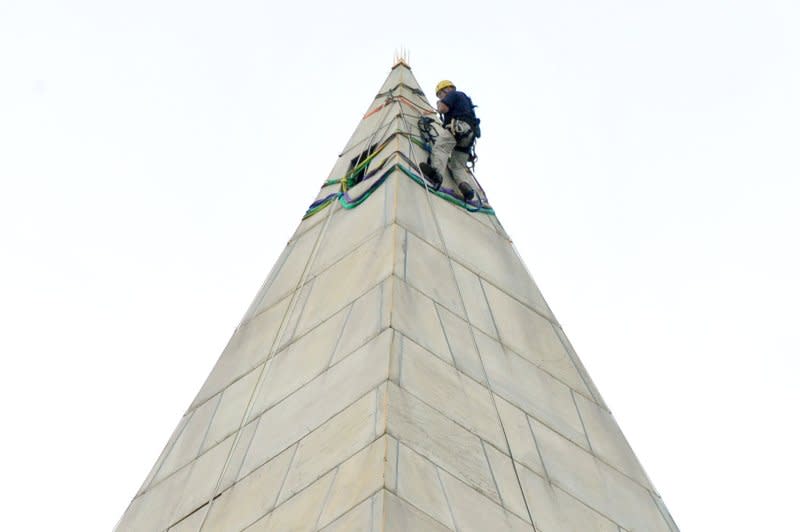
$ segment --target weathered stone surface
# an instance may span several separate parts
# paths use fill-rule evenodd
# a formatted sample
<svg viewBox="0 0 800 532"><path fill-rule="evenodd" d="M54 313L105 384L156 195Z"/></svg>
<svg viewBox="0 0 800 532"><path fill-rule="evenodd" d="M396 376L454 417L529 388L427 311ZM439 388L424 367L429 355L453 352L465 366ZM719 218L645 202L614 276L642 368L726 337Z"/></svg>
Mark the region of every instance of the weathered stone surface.
<svg viewBox="0 0 800 532"><path fill-rule="evenodd" d="M171 524L170 519L183 494L186 483L190 473L190 467L184 467L133 500L115 529L116 532L136 532L144 530L164 530Z"/></svg>
<svg viewBox="0 0 800 532"><path fill-rule="evenodd" d="M405 499L435 519L455 530L446 497L442 488L436 466L425 458L401 444L399 453L397 495Z"/></svg>
<svg viewBox="0 0 800 532"><path fill-rule="evenodd" d="M376 392L371 392L358 400L305 437L300 441L283 489L279 499L279 503L300 491L310 483L348 458L375 439L376 409L377 405Z"/></svg>
<svg viewBox="0 0 800 532"><path fill-rule="evenodd" d="M500 496L503 506L525 521L530 522L526 505L514 465L509 457L490 445L484 444L485 449L487 456Z"/></svg>
<svg viewBox="0 0 800 532"><path fill-rule="evenodd" d="M383 487L386 467L396 468L394 463L385 463L388 455L388 449L395 447L396 441L392 438L384 435L364 449L360 451L339 466L330 494L320 517L320 526L326 525L358 504Z"/></svg>
<svg viewBox="0 0 800 532"><path fill-rule="evenodd" d="M544 464L553 484L591 508L613 520L629 530L651 530L655 532L668 531L668 526L648 491L640 485L599 460L583 449L538 422L532 420L532 426L543 456Z"/></svg>
<svg viewBox="0 0 800 532"><path fill-rule="evenodd" d="M497 337L498 334L496 330L488 303L485 297L484 292L479 277L473 272L469 270L457 262L453 262L456 278L464 301L469 322L490 336Z"/></svg>
<svg viewBox="0 0 800 532"><path fill-rule="evenodd" d="M215 365L192 405L192 409L199 405L228 386L232 382L253 369L266 359L271 349L283 318L289 307L291 296L288 296L278 303L239 326Z"/></svg>
<svg viewBox="0 0 800 532"><path fill-rule="evenodd" d="M219 444L213 447L193 461L190 467L190 473L181 499L176 506L169 523L179 521L210 500L217 490L222 488L221 483L222 472L235 438L231 436Z"/></svg>
<svg viewBox="0 0 800 532"><path fill-rule="evenodd" d="M463 210L441 202L434 202L437 219L445 236L445 243L450 256L494 285L518 298L548 316L549 310L542 296L510 242L475 217Z"/></svg>
<svg viewBox="0 0 800 532"><path fill-rule="evenodd" d="M393 307L391 317L391 326L441 358L452 362L448 344L443 332L439 317L433 302L420 292L399 279L395 279L393 285Z"/></svg>
<svg viewBox="0 0 800 532"><path fill-rule="evenodd" d="M392 332L388 330L368 344L332 367L326 372L262 414L243 469L245 475L249 468L256 467L304 436L388 378L388 358Z"/></svg>
<svg viewBox="0 0 800 532"><path fill-rule="evenodd" d="M366 241L385 225L384 214L387 208L385 194L374 194L357 209L349 210L341 210L334 214L327 227L324 236L324 245L320 245L311 270L311 275L316 275L347 255Z"/></svg>
<svg viewBox="0 0 800 532"><path fill-rule="evenodd" d="M651 484L621 431L610 412L599 406L595 403L581 396L576 394L575 399L581 415L593 453L599 458L640 483L644 488L651 488Z"/></svg>
<svg viewBox="0 0 800 532"><path fill-rule="evenodd" d="M494 499L499 500L479 438L395 385L390 382L389 389L388 429L390 434L409 447Z"/></svg>
<svg viewBox="0 0 800 532"><path fill-rule="evenodd" d="M448 532L450 529L391 493L384 491L384 521L382 530L385 532L402 532L415 531L438 532Z"/></svg>
<svg viewBox="0 0 800 532"><path fill-rule="evenodd" d="M238 429L244 420L245 410L251 400L260 372L258 367L230 385L223 392L219 403L215 411L201 450L203 451L218 443Z"/></svg>
<svg viewBox="0 0 800 532"><path fill-rule="evenodd" d="M336 472L332 471L317 481L247 528L247 532L285 532L289 531L304 532L311 532L317 530L317 522Z"/></svg>
<svg viewBox="0 0 800 532"><path fill-rule="evenodd" d="M218 396L198 407L192 413L186 415L191 416L167 455L154 479L155 484L198 456L219 400Z"/></svg>
<svg viewBox="0 0 800 532"><path fill-rule="evenodd" d="M465 316L465 312L461 303L456 283L447 256L434 247L406 231L404 244L405 252L405 263L404 280L441 305L460 316Z"/></svg>
<svg viewBox="0 0 800 532"><path fill-rule="evenodd" d="M312 252L320 236L322 224L307 232L295 240L290 241L278 262L278 271L273 271L251 307L250 315L246 316L246 319L270 307L298 288L312 256Z"/></svg>
<svg viewBox="0 0 800 532"><path fill-rule="evenodd" d="M494 396L501 421L510 445L512 455L515 461L520 462L539 474L544 475L544 470L528 420L527 416L524 412L498 396Z"/></svg>
<svg viewBox="0 0 800 532"><path fill-rule="evenodd" d="M378 529L373 527L373 497L364 501L351 510L328 525L321 529L321 532L371 532Z"/></svg>
<svg viewBox="0 0 800 532"><path fill-rule="evenodd" d="M172 449L175 442L182 433L187 423L191 417L191 415L187 414L182 417L167 443L158 458L156 462L137 493L138 496L140 494L150 487L152 481L161 468L163 462Z"/></svg>
<svg viewBox="0 0 800 532"><path fill-rule="evenodd" d="M589 393L570 357L549 320L488 283L484 283L485 291L494 316L502 343L521 356L565 383L572 388L588 395Z"/></svg>
<svg viewBox="0 0 800 532"><path fill-rule="evenodd" d="M391 288L387 280L363 295L344 311L347 315L346 321L341 331L335 353L331 362L336 363L375 336L389 325Z"/></svg>
<svg viewBox="0 0 800 532"><path fill-rule="evenodd" d="M253 408L253 413L262 412L272 406L316 377L328 367L336 344L347 316L347 309L344 309L298 339L280 352L276 353L267 363Z"/></svg>
<svg viewBox="0 0 800 532"><path fill-rule="evenodd" d="M451 506L457 530L464 531L484 532L490 530L499 532L503 531L516 532L533 532L532 526L506 510L495 502L487 498L456 478L442 471L441 477L444 488Z"/></svg>
<svg viewBox="0 0 800 532"><path fill-rule="evenodd" d="M296 451L296 446L288 449L243 478L214 501L206 523L206 530L235 531L242 530L257 520L268 512L274 507L291 461Z"/></svg>
<svg viewBox="0 0 800 532"><path fill-rule="evenodd" d="M410 340L403 343L403 350L400 385L411 393L483 439L500 448L505 448L505 441L490 394L487 389L439 359Z"/></svg>
<svg viewBox="0 0 800 532"><path fill-rule="evenodd" d="M295 336L301 335L346 306L390 275L393 263L393 249L396 230L396 226L387 226L348 255L322 272L316 277L308 298L304 303L304 307L295 332Z"/></svg>
<svg viewBox="0 0 800 532"><path fill-rule="evenodd" d="M438 249L441 249L441 243L435 223L432 217L425 190L409 180L400 178L397 183L397 210L396 219L399 224Z"/></svg>
<svg viewBox="0 0 800 532"><path fill-rule="evenodd" d="M471 328L468 323L443 308L438 307L438 311L445 333L455 367L459 370L482 384L487 385L486 375L478 352Z"/></svg>
<svg viewBox="0 0 800 532"><path fill-rule="evenodd" d="M206 511L206 505L169 528L167 532L198 532L201 528L202 523L205 517Z"/></svg>
<svg viewBox="0 0 800 532"><path fill-rule="evenodd" d="M518 355L502 350L497 343L487 337L478 335L478 339L482 357L493 391L525 412L555 428L562 434L588 448L582 425L569 388L565 385Z"/></svg>
<svg viewBox="0 0 800 532"><path fill-rule="evenodd" d="M617 524L609 520L564 492L550 485L541 477L522 466L519 471L524 490L533 516L537 531L542 532L582 532L586 531L609 532L620 532Z"/></svg>

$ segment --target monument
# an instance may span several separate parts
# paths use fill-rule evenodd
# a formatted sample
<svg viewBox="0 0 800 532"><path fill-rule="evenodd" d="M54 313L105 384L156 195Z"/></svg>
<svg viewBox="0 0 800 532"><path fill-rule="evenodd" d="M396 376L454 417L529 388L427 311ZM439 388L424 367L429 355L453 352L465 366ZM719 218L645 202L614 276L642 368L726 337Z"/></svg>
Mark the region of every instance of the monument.
<svg viewBox="0 0 800 532"><path fill-rule="evenodd" d="M435 113L403 59L395 64L268 277L115 529L121 531L442 531L633 532L678 530L477 183L477 198L465 203L448 179L437 192L427 187L417 166L427 158L429 146L419 132L418 119Z"/></svg>

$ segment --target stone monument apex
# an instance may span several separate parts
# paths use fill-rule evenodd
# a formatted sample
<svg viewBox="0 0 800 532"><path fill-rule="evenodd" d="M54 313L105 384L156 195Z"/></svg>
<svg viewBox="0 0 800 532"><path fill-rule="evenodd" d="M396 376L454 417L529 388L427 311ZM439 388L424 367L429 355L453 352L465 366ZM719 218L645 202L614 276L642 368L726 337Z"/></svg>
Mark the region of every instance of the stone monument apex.
<svg viewBox="0 0 800 532"><path fill-rule="evenodd" d="M238 327L117 525L116 531L206 532L211 531L399 531L674 532L678 529L498 220L481 186L474 180L475 196L467 202L449 175L435 191L422 176L419 165L429 157L430 139L419 130L420 118L437 116L404 59L393 67Z"/></svg>

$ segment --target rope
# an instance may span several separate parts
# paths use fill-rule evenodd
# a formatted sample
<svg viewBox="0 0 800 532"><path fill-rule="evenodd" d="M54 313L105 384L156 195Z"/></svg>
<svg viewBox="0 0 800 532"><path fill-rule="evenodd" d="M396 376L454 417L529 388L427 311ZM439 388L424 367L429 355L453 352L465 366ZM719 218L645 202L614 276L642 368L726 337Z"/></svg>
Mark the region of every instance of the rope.
<svg viewBox="0 0 800 532"><path fill-rule="evenodd" d="M452 277L455 283L462 308L466 310L466 306L460 285L457 281L453 260L445 241L444 236L430 197L430 194L426 194L427 202L443 249L448 259L448 264L450 268ZM496 413L511 460L513 469L520 489L520 493L525 494L513 455L507 434L500 417L494 394L490 388L489 393ZM475 352L478 354L481 365L482 371L488 387L489 383L488 375L479 350L473 327L469 325L470 334ZM523 500L525 504L530 523L535 528L531 510L526 499L523 494ZM413 148L409 145L411 154L418 166L418 162ZM408 125L404 118L407 128ZM426 189L430 188L426 185Z"/></svg>
<svg viewBox="0 0 800 532"><path fill-rule="evenodd" d="M202 531L206 524L218 492L221 488L222 480L230 465L232 457L241 438L242 431L253 410L256 399L262 387L271 362L276 354L290 317L293 313L301 291L311 273L311 268L330 223L334 210L331 209L315 241L314 245L298 282L292 294L287 310L284 314L275 337L261 369L256 383L250 395L248 402L231 446L228 452L214 488L209 497L203 519L198 530ZM381 128L380 126L370 140L369 146Z"/></svg>

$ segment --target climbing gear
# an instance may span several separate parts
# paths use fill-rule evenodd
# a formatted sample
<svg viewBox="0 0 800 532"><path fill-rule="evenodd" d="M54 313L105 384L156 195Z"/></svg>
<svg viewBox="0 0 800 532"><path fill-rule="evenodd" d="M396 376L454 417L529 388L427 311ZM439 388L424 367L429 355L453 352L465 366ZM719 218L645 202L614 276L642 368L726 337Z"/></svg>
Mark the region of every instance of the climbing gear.
<svg viewBox="0 0 800 532"><path fill-rule="evenodd" d="M465 201L471 201L475 195L475 193L473 189L468 183L464 182L459 182L458 187L463 196Z"/></svg>
<svg viewBox="0 0 800 532"><path fill-rule="evenodd" d="M436 169L431 165L427 162L420 162L419 167L421 171L426 179L431 185L432 189L436 191L441 187L442 181L442 177Z"/></svg>
<svg viewBox="0 0 800 532"><path fill-rule="evenodd" d="M442 90L449 87L455 88L455 86L452 81L448 80L442 80L436 85L435 94L438 94Z"/></svg>
<svg viewBox="0 0 800 532"><path fill-rule="evenodd" d="M438 133L433 127L434 118L424 116L419 118L418 123L418 128L420 132L422 139L432 147L435 142L436 137L438 137Z"/></svg>

